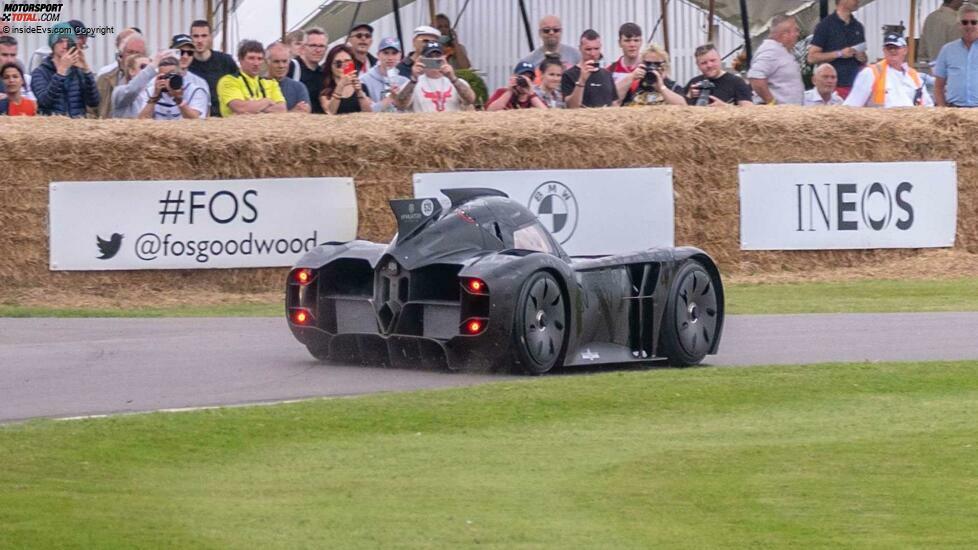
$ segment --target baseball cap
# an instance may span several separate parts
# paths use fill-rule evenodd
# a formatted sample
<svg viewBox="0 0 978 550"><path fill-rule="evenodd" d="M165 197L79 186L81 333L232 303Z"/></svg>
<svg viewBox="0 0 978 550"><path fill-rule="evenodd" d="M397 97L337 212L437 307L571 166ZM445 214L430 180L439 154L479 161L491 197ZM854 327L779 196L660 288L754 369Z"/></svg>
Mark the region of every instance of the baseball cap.
<svg viewBox="0 0 978 550"><path fill-rule="evenodd" d="M429 35L437 37L441 35L440 31L430 26L423 25L414 29L413 37L417 37L421 35Z"/></svg>
<svg viewBox="0 0 978 550"><path fill-rule="evenodd" d="M906 47L907 43L903 36L893 33L889 33L884 36L884 46L891 45L902 47Z"/></svg>
<svg viewBox="0 0 978 550"><path fill-rule="evenodd" d="M77 38L72 26L71 23L57 23L51 27L48 36L48 45L53 48L54 45L63 39L68 39L69 45L73 45L77 43Z"/></svg>
<svg viewBox="0 0 978 550"><path fill-rule="evenodd" d="M535 76L536 70L534 65L528 62L519 62L515 67L513 71L513 75L518 75L528 73L534 74Z"/></svg>
<svg viewBox="0 0 978 550"><path fill-rule="evenodd" d="M378 47L378 51L382 51L386 49L393 49L399 52L403 52L400 41L396 38L392 37L388 37L381 40Z"/></svg>
<svg viewBox="0 0 978 550"><path fill-rule="evenodd" d="M443 55L443 50L440 44L436 42L428 42L422 49L421 55L424 57L430 57Z"/></svg>
<svg viewBox="0 0 978 550"><path fill-rule="evenodd" d="M366 29L372 33L374 32L374 28L370 25L367 23L359 23L354 26L350 29L350 33L351 33L359 29Z"/></svg>
<svg viewBox="0 0 978 550"><path fill-rule="evenodd" d="M185 34L177 34L172 37L170 45L170 48L175 49L179 49L184 47L188 47L193 48L194 44L192 39L189 35Z"/></svg>

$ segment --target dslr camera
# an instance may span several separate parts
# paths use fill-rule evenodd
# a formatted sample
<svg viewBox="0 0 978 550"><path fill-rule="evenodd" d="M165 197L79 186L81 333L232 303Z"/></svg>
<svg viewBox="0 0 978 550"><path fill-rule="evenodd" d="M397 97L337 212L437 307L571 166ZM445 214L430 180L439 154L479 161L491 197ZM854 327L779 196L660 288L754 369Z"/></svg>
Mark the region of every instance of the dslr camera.
<svg viewBox="0 0 978 550"><path fill-rule="evenodd" d="M655 89L655 85L658 79L654 71L661 73L664 62L643 62L646 73L639 86L642 91L652 91Z"/></svg>
<svg viewBox="0 0 978 550"><path fill-rule="evenodd" d="M711 80L703 80L695 85L699 88L700 92L695 104L697 106L709 106L712 93L716 86Z"/></svg>
<svg viewBox="0 0 978 550"><path fill-rule="evenodd" d="M171 92L175 90L182 90L184 83L182 75L175 73L168 73L160 77L165 83L167 91Z"/></svg>
<svg viewBox="0 0 978 550"><path fill-rule="evenodd" d="M525 90L529 90L531 86L530 87L530 82L525 76L519 75L515 77L516 87Z"/></svg>

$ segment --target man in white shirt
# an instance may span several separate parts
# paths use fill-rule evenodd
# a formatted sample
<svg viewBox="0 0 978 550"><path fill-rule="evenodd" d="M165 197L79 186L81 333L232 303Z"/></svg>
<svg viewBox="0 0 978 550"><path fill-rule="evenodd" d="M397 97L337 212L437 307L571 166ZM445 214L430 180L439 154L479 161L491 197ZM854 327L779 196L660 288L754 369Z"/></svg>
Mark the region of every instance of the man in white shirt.
<svg viewBox="0 0 978 550"><path fill-rule="evenodd" d="M934 103L919 73L906 64L907 44L904 38L898 34L890 33L884 37L884 59L878 63L870 65L860 71L855 80L851 91L844 104L853 107L880 107L887 108L896 107L933 106Z"/></svg>
<svg viewBox="0 0 978 550"><path fill-rule="evenodd" d="M828 63L822 63L817 66L813 73L813 79L814 87L804 93L804 106L835 106L843 104L844 100L838 94L836 90L838 78L835 67Z"/></svg>
<svg viewBox="0 0 978 550"><path fill-rule="evenodd" d="M794 17L786 15L777 15L772 20L769 38L765 39L754 55L747 76L756 97L755 102L766 104L783 104L802 105L804 90L800 66L793 52L800 34L800 29Z"/></svg>
<svg viewBox="0 0 978 550"><path fill-rule="evenodd" d="M399 109L410 112L445 112L460 111L476 101L475 93L466 81L456 76L453 68L446 61L441 45L435 42L430 42L421 50L421 55L413 65L410 80L406 82L397 96L396 103Z"/></svg>

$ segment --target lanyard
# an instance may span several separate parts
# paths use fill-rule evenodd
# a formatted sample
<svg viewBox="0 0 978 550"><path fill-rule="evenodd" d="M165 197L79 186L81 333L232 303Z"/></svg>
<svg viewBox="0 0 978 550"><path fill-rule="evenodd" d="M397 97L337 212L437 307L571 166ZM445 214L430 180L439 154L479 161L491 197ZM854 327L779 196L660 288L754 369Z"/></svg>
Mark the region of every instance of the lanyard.
<svg viewBox="0 0 978 550"><path fill-rule="evenodd" d="M261 82L261 78L259 77L256 79L261 96L256 96L250 85L246 76L242 74L240 77L244 83L248 92L249 97L253 98L257 97L266 98L267 95Z"/></svg>

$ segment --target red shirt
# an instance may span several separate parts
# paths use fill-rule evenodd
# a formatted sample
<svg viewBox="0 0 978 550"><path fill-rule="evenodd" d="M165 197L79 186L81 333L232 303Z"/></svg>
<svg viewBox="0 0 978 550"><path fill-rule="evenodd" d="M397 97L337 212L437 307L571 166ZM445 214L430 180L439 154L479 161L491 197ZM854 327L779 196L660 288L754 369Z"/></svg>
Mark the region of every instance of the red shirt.
<svg viewBox="0 0 978 550"><path fill-rule="evenodd" d="M505 108L506 110L513 109L528 109L533 107L532 102L534 95L531 91L528 95L526 101L520 102L513 97L510 100ZM496 90L489 99L486 104L487 107L501 97L509 88L504 87Z"/></svg>
<svg viewBox="0 0 978 550"><path fill-rule="evenodd" d="M618 60L608 66L607 69L612 75L615 82L627 75L632 73L638 66L638 63L634 66L626 66L623 62L623 57L620 57Z"/></svg>
<svg viewBox="0 0 978 550"><path fill-rule="evenodd" d="M10 116L36 116L36 102L22 97L20 105L16 104L8 98L8 110L6 114Z"/></svg>

